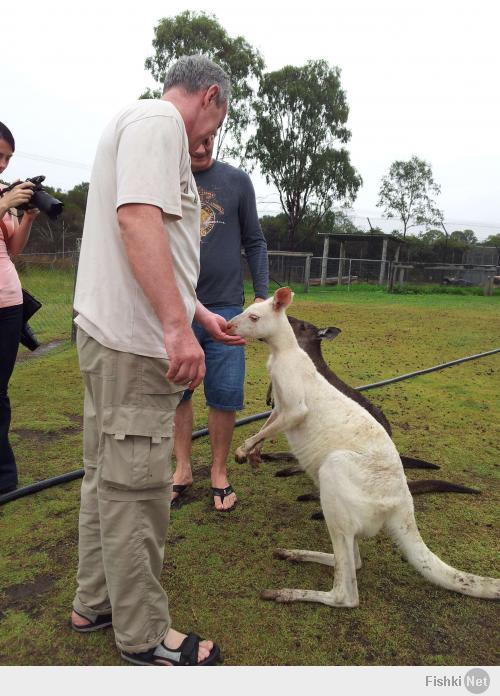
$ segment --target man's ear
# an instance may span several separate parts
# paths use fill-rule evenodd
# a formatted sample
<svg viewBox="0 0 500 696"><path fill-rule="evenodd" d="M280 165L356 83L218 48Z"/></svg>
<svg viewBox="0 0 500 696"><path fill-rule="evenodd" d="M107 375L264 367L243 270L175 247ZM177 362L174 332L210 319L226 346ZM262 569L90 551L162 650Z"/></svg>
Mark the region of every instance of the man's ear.
<svg viewBox="0 0 500 696"><path fill-rule="evenodd" d="M331 326L332 327L321 328L317 330L317 338L321 340L332 340L341 333L341 329Z"/></svg>
<svg viewBox="0 0 500 696"><path fill-rule="evenodd" d="M212 102L216 103L219 95L220 91L219 85L213 84L207 89L203 98L203 106L209 106Z"/></svg>
<svg viewBox="0 0 500 696"><path fill-rule="evenodd" d="M273 310L278 311L285 310L292 302L294 293L287 287L282 287L277 290L274 296L273 301Z"/></svg>

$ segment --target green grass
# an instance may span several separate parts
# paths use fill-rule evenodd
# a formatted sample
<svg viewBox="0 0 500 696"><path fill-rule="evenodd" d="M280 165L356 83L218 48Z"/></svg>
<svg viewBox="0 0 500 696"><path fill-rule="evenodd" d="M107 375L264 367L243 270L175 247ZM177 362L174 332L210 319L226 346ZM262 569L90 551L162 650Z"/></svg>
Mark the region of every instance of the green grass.
<svg viewBox="0 0 500 696"><path fill-rule="evenodd" d="M332 586L332 569L314 564L291 564L272 558L274 547L305 548L330 551L325 524L309 519L317 504L296 502L297 495L314 489L307 477L274 478L275 465L264 463L256 473L247 466L230 464L230 477L241 503L230 516L213 513L209 489L209 446L206 437L193 443L195 483L183 508L173 512L162 580L168 590L174 625L182 630L195 630L220 642L228 665L446 665L497 664L499 604L451 593L428 583L401 559L399 552L385 535L360 541L363 567L358 573L360 608L340 609L305 603L282 605L260 601L258 592L265 588L296 587L327 590ZM498 576L498 534L500 411L499 391L500 359L497 355L367 393L383 409L394 427L394 439L402 452L439 462L441 469L434 476L481 488L481 496L429 495L415 498L417 520L425 542L449 564L471 572ZM75 586L79 481L46 490L0 507L0 665L120 665L111 630L83 637L68 630L67 621ZM292 313L320 326L337 325L344 331L337 339L324 345L325 358L345 381L356 386L499 346L499 299L495 297L440 295L391 295L370 291L331 290L321 293L315 289L308 296L297 293ZM12 380L13 438L22 485L81 467L82 388L75 349L66 341L50 354L18 363ZM266 410L266 346L255 342L247 348L246 415ZM195 395L196 429L206 424L203 394L198 389ZM256 423L236 430L234 448L260 425ZM285 449L281 436L268 444L267 450ZM409 471L409 478L429 478L429 472Z"/></svg>
<svg viewBox="0 0 500 696"><path fill-rule="evenodd" d="M42 307L33 317L29 323L40 343L69 339L71 331L74 279L74 271L55 268L49 266L31 265L26 263L21 265L19 274L22 286L38 299L42 303ZM21 354L28 353L27 348L21 347Z"/></svg>

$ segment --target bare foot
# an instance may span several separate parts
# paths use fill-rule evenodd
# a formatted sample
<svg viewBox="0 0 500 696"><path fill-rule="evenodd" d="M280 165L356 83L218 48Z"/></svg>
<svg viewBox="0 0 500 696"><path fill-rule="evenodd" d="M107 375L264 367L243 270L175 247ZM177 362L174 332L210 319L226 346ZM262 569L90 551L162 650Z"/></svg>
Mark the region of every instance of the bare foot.
<svg viewBox="0 0 500 696"><path fill-rule="evenodd" d="M79 615L73 609L71 616L71 622L75 625L79 627L84 627L90 625L92 622L84 617Z"/></svg>

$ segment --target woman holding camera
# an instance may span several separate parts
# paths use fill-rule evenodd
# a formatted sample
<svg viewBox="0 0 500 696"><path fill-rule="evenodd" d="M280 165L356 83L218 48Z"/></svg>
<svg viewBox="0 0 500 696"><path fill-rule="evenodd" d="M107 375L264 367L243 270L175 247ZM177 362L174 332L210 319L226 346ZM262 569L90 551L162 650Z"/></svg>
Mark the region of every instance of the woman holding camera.
<svg viewBox="0 0 500 696"><path fill-rule="evenodd" d="M11 412L8 394L8 384L15 365L23 322L23 301L21 285L16 269L10 257L21 253L27 243L33 221L39 211L34 209L25 212L20 223L10 210L30 201L33 184L29 182L23 182L4 194L0 184L0 495L15 489L17 485L17 469L14 455L8 439L11 417ZM4 124L0 122L0 177L6 169L15 150L15 142L11 132Z"/></svg>

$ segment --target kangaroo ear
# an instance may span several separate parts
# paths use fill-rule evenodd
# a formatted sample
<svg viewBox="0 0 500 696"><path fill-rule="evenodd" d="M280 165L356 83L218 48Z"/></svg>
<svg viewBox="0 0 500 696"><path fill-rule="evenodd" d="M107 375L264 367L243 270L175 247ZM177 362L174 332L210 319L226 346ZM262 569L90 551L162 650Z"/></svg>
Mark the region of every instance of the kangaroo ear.
<svg viewBox="0 0 500 696"><path fill-rule="evenodd" d="M332 340L341 333L341 329L331 326L332 327L322 328L317 330L317 338L321 340Z"/></svg>
<svg viewBox="0 0 500 696"><path fill-rule="evenodd" d="M290 288L286 287L282 287L277 290L274 296L273 301L273 310L278 311L284 310L291 304L294 294Z"/></svg>

